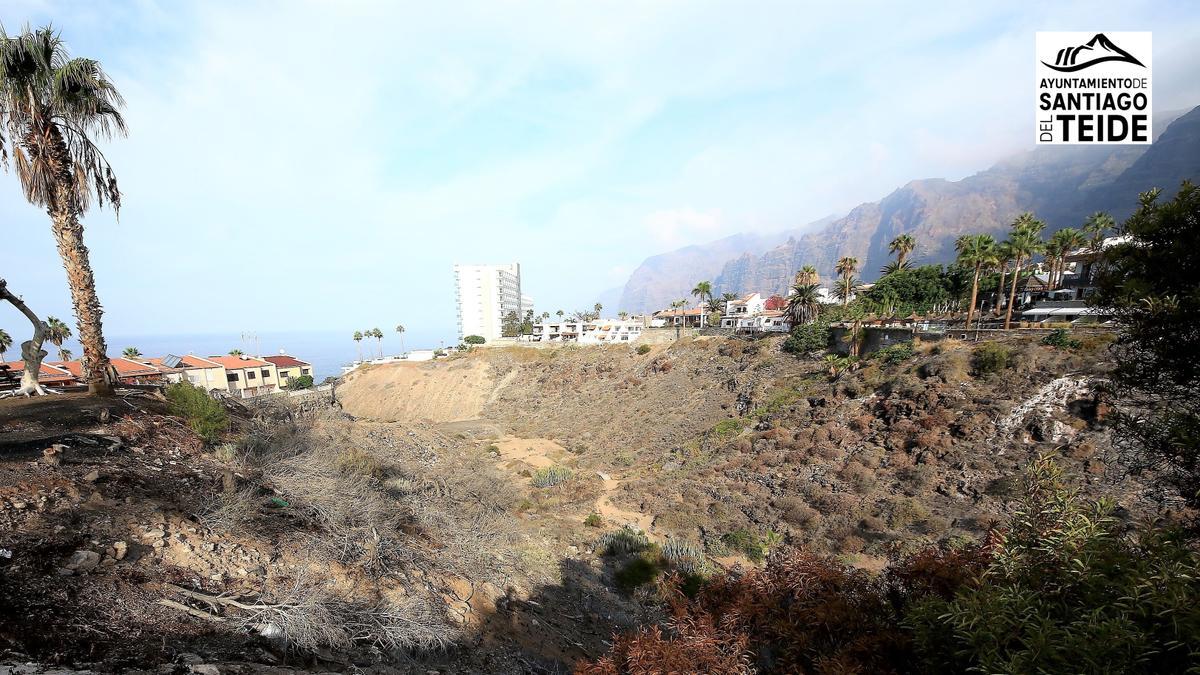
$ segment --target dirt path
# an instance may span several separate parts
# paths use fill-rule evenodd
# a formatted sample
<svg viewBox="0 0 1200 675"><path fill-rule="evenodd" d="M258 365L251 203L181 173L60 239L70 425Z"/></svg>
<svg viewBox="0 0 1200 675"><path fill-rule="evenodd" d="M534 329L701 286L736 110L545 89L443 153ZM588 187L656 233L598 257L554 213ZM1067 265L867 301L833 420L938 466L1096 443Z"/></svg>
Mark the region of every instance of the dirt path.
<svg viewBox="0 0 1200 675"><path fill-rule="evenodd" d="M558 464L566 464L570 456L564 448L553 440L536 438L532 439L512 437L504 437L495 442L499 452L497 467L504 471L516 473L525 468L545 468ZM638 528L652 538L656 538L652 528L654 515L621 508L614 503L613 495L623 482L605 473L597 473L602 481L602 491L593 505L593 511L602 516L606 521L617 526L628 525Z"/></svg>

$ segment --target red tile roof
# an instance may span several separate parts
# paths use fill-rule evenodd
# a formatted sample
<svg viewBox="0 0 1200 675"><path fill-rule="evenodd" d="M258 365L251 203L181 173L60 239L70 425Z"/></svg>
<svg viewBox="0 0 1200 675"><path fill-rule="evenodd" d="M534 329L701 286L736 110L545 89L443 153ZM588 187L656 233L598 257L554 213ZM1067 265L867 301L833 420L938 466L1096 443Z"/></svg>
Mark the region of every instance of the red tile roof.
<svg viewBox="0 0 1200 675"><path fill-rule="evenodd" d="M245 368L270 366L272 364L253 357L245 356L241 357L237 356L225 355L227 356L211 356L206 359L215 362L223 366L227 369L241 369Z"/></svg>
<svg viewBox="0 0 1200 675"><path fill-rule="evenodd" d="M41 365L38 378L40 383L44 384L53 383L57 383L64 384L73 382L77 379L72 373L62 368L47 362L43 361ZM9 366L11 372L19 377L24 368L24 361L15 361L13 362L6 362L3 364Z"/></svg>
<svg viewBox="0 0 1200 675"><path fill-rule="evenodd" d="M54 365L59 368L70 372L73 376L82 380L83 376L82 363L78 360L64 362L60 361L54 362Z"/></svg>
<svg viewBox="0 0 1200 675"><path fill-rule="evenodd" d="M221 364L206 358L193 355L185 355L180 358L183 365L189 368L202 368L200 369L221 367Z"/></svg>
<svg viewBox="0 0 1200 675"><path fill-rule="evenodd" d="M111 365L117 370L118 376L123 377L134 377L154 375L159 375L160 371L153 366L122 357L110 358Z"/></svg>
<svg viewBox="0 0 1200 675"><path fill-rule="evenodd" d="M289 355L280 355L276 356L271 356L263 357L263 359L279 367L287 368L294 367L304 367L311 366L311 364L297 359Z"/></svg>

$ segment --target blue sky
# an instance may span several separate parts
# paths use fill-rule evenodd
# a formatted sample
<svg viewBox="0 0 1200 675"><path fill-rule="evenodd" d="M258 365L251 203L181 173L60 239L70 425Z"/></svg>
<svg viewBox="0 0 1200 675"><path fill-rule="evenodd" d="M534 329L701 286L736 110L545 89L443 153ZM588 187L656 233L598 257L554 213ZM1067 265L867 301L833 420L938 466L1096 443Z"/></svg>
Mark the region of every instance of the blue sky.
<svg viewBox="0 0 1200 675"><path fill-rule="evenodd" d="M127 99L129 137L106 144L125 195L119 222L110 211L92 211L85 219L107 330L115 335L205 332L341 330L406 323L417 342L454 337L452 264L519 261L539 310L587 308L603 290L620 285L645 256L740 231L790 228L880 197L913 178L960 178L1031 146L1033 47L1036 30L1154 30L1155 108L1160 111L1200 104L1197 60L1200 11L1193 3L901 3L543 2L99 2L5 0L0 12L6 30L53 22L76 54L100 59ZM40 313L71 317L67 288L44 214L24 202L14 176L0 175L7 262L0 274ZM28 330L14 310L0 307L0 326L17 336Z"/></svg>

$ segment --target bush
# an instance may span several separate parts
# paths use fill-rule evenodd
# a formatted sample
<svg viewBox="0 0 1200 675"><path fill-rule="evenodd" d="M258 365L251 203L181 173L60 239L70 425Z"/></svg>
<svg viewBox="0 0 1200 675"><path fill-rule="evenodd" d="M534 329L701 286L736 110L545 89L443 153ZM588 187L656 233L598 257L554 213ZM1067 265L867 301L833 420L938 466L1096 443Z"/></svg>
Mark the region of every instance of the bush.
<svg viewBox="0 0 1200 675"><path fill-rule="evenodd" d="M669 539L662 547L662 557L665 563L675 570L684 575L704 575L708 570L708 562L702 550L692 543L676 539Z"/></svg>
<svg viewBox="0 0 1200 675"><path fill-rule="evenodd" d="M914 348L912 342L902 342L877 351L871 356L887 365L896 365L912 357L914 353Z"/></svg>
<svg viewBox="0 0 1200 675"><path fill-rule="evenodd" d="M1063 349L1078 349L1081 345L1080 341L1070 337L1068 331L1060 328L1054 330L1043 338L1041 342L1045 345Z"/></svg>
<svg viewBox="0 0 1200 675"><path fill-rule="evenodd" d="M827 324L815 322L794 327L782 346L782 350L787 353L801 355L826 351L830 343L830 332Z"/></svg>
<svg viewBox="0 0 1200 675"><path fill-rule="evenodd" d="M999 372L1011 366L1012 351L1007 347L993 342L986 342L976 347L972 354L972 364L977 374L982 375Z"/></svg>
<svg viewBox="0 0 1200 675"><path fill-rule="evenodd" d="M630 561L615 573L615 580L619 587L627 592L631 591L654 580L660 572L658 565L642 555Z"/></svg>
<svg viewBox="0 0 1200 675"><path fill-rule="evenodd" d="M534 487L545 488L556 486L566 482L572 478L573 474L571 470L565 467L559 466L552 466L536 470L532 477L532 483Z"/></svg>
<svg viewBox="0 0 1200 675"><path fill-rule="evenodd" d="M650 547L649 539L645 533L636 530L624 525L621 529L606 533L597 540L597 548L602 551L604 555L621 555L640 552Z"/></svg>
<svg viewBox="0 0 1200 675"><path fill-rule="evenodd" d="M713 428L713 434L724 437L739 433L747 426L748 421L741 418L729 418L717 423Z"/></svg>
<svg viewBox="0 0 1200 675"><path fill-rule="evenodd" d="M603 526L605 521L600 514L594 512L591 513L585 518L584 523L586 526L598 528Z"/></svg>
<svg viewBox="0 0 1200 675"><path fill-rule="evenodd" d="M169 404L169 408L172 413L185 419L192 430L207 443L214 443L228 427L228 416L223 406L211 397L202 389L182 380L167 387L166 394Z"/></svg>
<svg viewBox="0 0 1200 675"><path fill-rule="evenodd" d="M295 378L291 378L287 384L286 388L290 390L300 390L312 388L314 384L314 378L310 375L302 375Z"/></svg>
<svg viewBox="0 0 1200 675"><path fill-rule="evenodd" d="M485 344L486 341L484 337L477 335L469 335L463 338L463 343L470 345L480 345Z"/></svg>
<svg viewBox="0 0 1200 675"><path fill-rule="evenodd" d="M638 346L636 350L637 354L642 355L648 354L651 350L650 345L644 344Z"/></svg>

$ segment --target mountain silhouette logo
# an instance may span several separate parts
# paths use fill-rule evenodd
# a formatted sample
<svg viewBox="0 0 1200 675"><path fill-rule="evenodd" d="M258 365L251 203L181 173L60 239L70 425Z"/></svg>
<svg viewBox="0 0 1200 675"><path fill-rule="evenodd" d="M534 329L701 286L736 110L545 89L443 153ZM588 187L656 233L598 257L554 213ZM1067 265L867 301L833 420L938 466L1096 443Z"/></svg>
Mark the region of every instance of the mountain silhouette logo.
<svg viewBox="0 0 1200 675"><path fill-rule="evenodd" d="M1114 61L1130 63L1138 66L1145 67L1143 63L1126 51L1120 48L1102 33L1098 33L1086 43L1075 47L1068 47L1058 50L1054 65L1042 60L1043 65L1060 72L1075 72L1101 63Z"/></svg>

